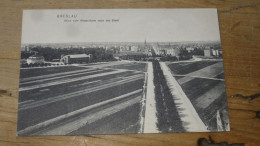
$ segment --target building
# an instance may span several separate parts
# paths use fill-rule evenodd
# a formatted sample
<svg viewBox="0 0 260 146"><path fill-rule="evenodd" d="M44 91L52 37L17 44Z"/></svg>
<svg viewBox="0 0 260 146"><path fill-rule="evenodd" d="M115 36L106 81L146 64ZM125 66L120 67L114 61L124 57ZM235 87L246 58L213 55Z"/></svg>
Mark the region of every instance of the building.
<svg viewBox="0 0 260 146"><path fill-rule="evenodd" d="M152 49L149 49L148 52L148 56L155 56L152 54L154 54Z"/></svg>
<svg viewBox="0 0 260 146"><path fill-rule="evenodd" d="M42 56L37 55L33 55L31 56L26 60L27 64L31 64L40 63L44 63L44 57Z"/></svg>
<svg viewBox="0 0 260 146"><path fill-rule="evenodd" d="M178 56L180 52L179 48L168 48L166 51L168 52L165 54L172 56Z"/></svg>
<svg viewBox="0 0 260 146"><path fill-rule="evenodd" d="M211 57L212 56L212 52L210 47L206 47L204 50L204 56L209 57Z"/></svg>
<svg viewBox="0 0 260 146"><path fill-rule="evenodd" d="M186 48L186 49L189 53L195 50L193 49L195 48L190 47Z"/></svg>
<svg viewBox="0 0 260 146"><path fill-rule="evenodd" d="M132 46L131 49L132 51L137 52L139 51L139 48L136 46Z"/></svg>
<svg viewBox="0 0 260 146"><path fill-rule="evenodd" d="M212 50L212 55L218 57L222 56L222 50L220 49L215 49L217 50Z"/></svg>
<svg viewBox="0 0 260 146"><path fill-rule="evenodd" d="M221 57L222 55L222 50L220 49L213 49L209 47L205 47L204 54L204 56L209 57Z"/></svg>
<svg viewBox="0 0 260 146"><path fill-rule="evenodd" d="M61 62L63 62L65 64L72 64L77 63L75 64L80 63L87 63L91 62L92 58L92 56L90 53L89 55L85 54L74 54L72 55L67 55L63 56L62 54L60 61Z"/></svg>
<svg viewBox="0 0 260 146"><path fill-rule="evenodd" d="M157 43L156 47L155 45L155 53L156 55L165 56L175 56L177 57L179 55L180 51L180 49L176 46L170 44L170 43L166 45L164 44L160 44Z"/></svg>

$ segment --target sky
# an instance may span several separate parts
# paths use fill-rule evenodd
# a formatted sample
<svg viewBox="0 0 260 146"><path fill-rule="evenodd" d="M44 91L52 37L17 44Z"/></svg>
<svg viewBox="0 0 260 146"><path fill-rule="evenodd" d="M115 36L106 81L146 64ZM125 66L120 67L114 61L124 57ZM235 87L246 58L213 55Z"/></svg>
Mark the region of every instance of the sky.
<svg viewBox="0 0 260 146"><path fill-rule="evenodd" d="M62 10L24 10L23 13L22 36L22 43L59 43L82 42L144 42L145 39L148 42L169 42L192 41L220 41L217 9L211 8L205 9L84 9ZM77 18L71 18L57 17L57 15L73 15ZM106 20L112 20L112 19L120 21L112 22L106 22ZM85 20L97 20L95 22L88 22ZM104 22L98 22L98 20L104 20ZM64 22L69 19L71 22ZM72 21L77 19L77 23Z"/></svg>

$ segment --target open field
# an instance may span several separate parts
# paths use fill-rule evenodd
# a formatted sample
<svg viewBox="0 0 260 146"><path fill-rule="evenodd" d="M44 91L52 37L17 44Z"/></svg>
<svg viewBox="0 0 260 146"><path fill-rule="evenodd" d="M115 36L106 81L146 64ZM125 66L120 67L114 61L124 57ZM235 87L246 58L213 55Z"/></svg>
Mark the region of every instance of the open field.
<svg viewBox="0 0 260 146"><path fill-rule="evenodd" d="M88 124L81 128L68 134L69 135L76 135L85 134L87 130L89 133L98 134L116 134L123 133L121 134L128 133L135 133L139 131L140 130L139 117L139 113L138 113L141 109L140 103L136 103L126 108L119 112L117 112L111 115L99 120L94 123ZM117 120L119 116L121 120ZM109 133L106 132L109 131Z"/></svg>
<svg viewBox="0 0 260 146"><path fill-rule="evenodd" d="M85 68L81 68L72 66L60 66L58 67L51 67L35 68L31 68L21 69L20 74L20 78L24 78L38 76L46 75L50 74L66 72L78 70L84 69Z"/></svg>
<svg viewBox="0 0 260 146"><path fill-rule="evenodd" d="M173 75L187 96L190 100L200 117L203 121L208 127L208 129L213 131L217 131L216 118L216 114L218 110L222 113L226 113L227 110L225 86L223 68L222 62L210 61L199 61L195 62L186 62L170 64L168 65L171 70ZM221 120L229 120L224 118Z"/></svg>
<svg viewBox="0 0 260 146"><path fill-rule="evenodd" d="M190 73L203 68L213 64L217 63L217 61L199 61L195 62L186 62L180 63L170 64L168 65L170 69L171 69L174 74L185 74Z"/></svg>
<svg viewBox="0 0 260 146"><path fill-rule="evenodd" d="M133 62L133 63L118 65L110 66L107 68L122 69L133 70L145 72L147 70L146 63L139 63Z"/></svg>
<svg viewBox="0 0 260 146"><path fill-rule="evenodd" d="M192 80L181 85L187 96L189 97L191 101L193 101L198 97L212 88L213 88L222 81L207 79L196 78L192 79ZM222 84L223 86L225 85L223 84Z"/></svg>
<svg viewBox="0 0 260 146"><path fill-rule="evenodd" d="M122 67L121 62L112 62L110 63L104 63L100 64L58 67L23 69L21 71L22 77L20 81L19 99L18 130L18 135L36 135L34 134L44 135L48 134L53 135L61 135L75 133L98 133L99 129L95 129L96 126L105 128L104 125L104 121L108 126L106 128L108 133L118 133L123 132L132 133L136 133L140 131L141 101L143 97L143 88L145 79L146 63L139 64L137 63L124 62ZM115 123L126 123L114 129ZM30 73L34 76L29 77ZM115 120L106 120L113 118ZM41 71L42 75L38 75ZM130 115L128 116L121 116L123 115Z"/></svg>
<svg viewBox="0 0 260 146"><path fill-rule="evenodd" d="M84 67L101 68L105 68L120 69L133 70L137 71L146 72L147 70L147 63L143 62L127 61L114 61L110 62L104 62L89 64L83 64L78 66Z"/></svg>

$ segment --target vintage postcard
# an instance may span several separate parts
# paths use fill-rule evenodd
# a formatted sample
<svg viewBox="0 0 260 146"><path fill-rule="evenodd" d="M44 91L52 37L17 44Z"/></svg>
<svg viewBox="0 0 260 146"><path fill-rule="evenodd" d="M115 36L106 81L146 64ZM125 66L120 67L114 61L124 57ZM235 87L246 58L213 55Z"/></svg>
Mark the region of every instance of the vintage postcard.
<svg viewBox="0 0 260 146"><path fill-rule="evenodd" d="M42 10L24 10L23 14L19 93L17 136L46 135L69 135L102 134L156 133L196 132L229 131L229 123L225 85L221 44L218 21L217 9L106 9Z"/></svg>

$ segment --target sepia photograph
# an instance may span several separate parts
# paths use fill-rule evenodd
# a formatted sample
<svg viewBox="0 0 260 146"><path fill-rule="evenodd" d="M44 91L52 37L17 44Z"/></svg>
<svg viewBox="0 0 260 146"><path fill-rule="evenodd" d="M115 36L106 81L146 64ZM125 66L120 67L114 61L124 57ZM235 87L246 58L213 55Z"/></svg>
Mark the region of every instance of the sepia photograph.
<svg viewBox="0 0 260 146"><path fill-rule="evenodd" d="M218 20L217 9L210 8L188 9L96 9L24 10L23 14L19 90L17 136L61 135L113 134L160 133L203 132L215 132L230 131L223 63L221 43Z"/></svg>

